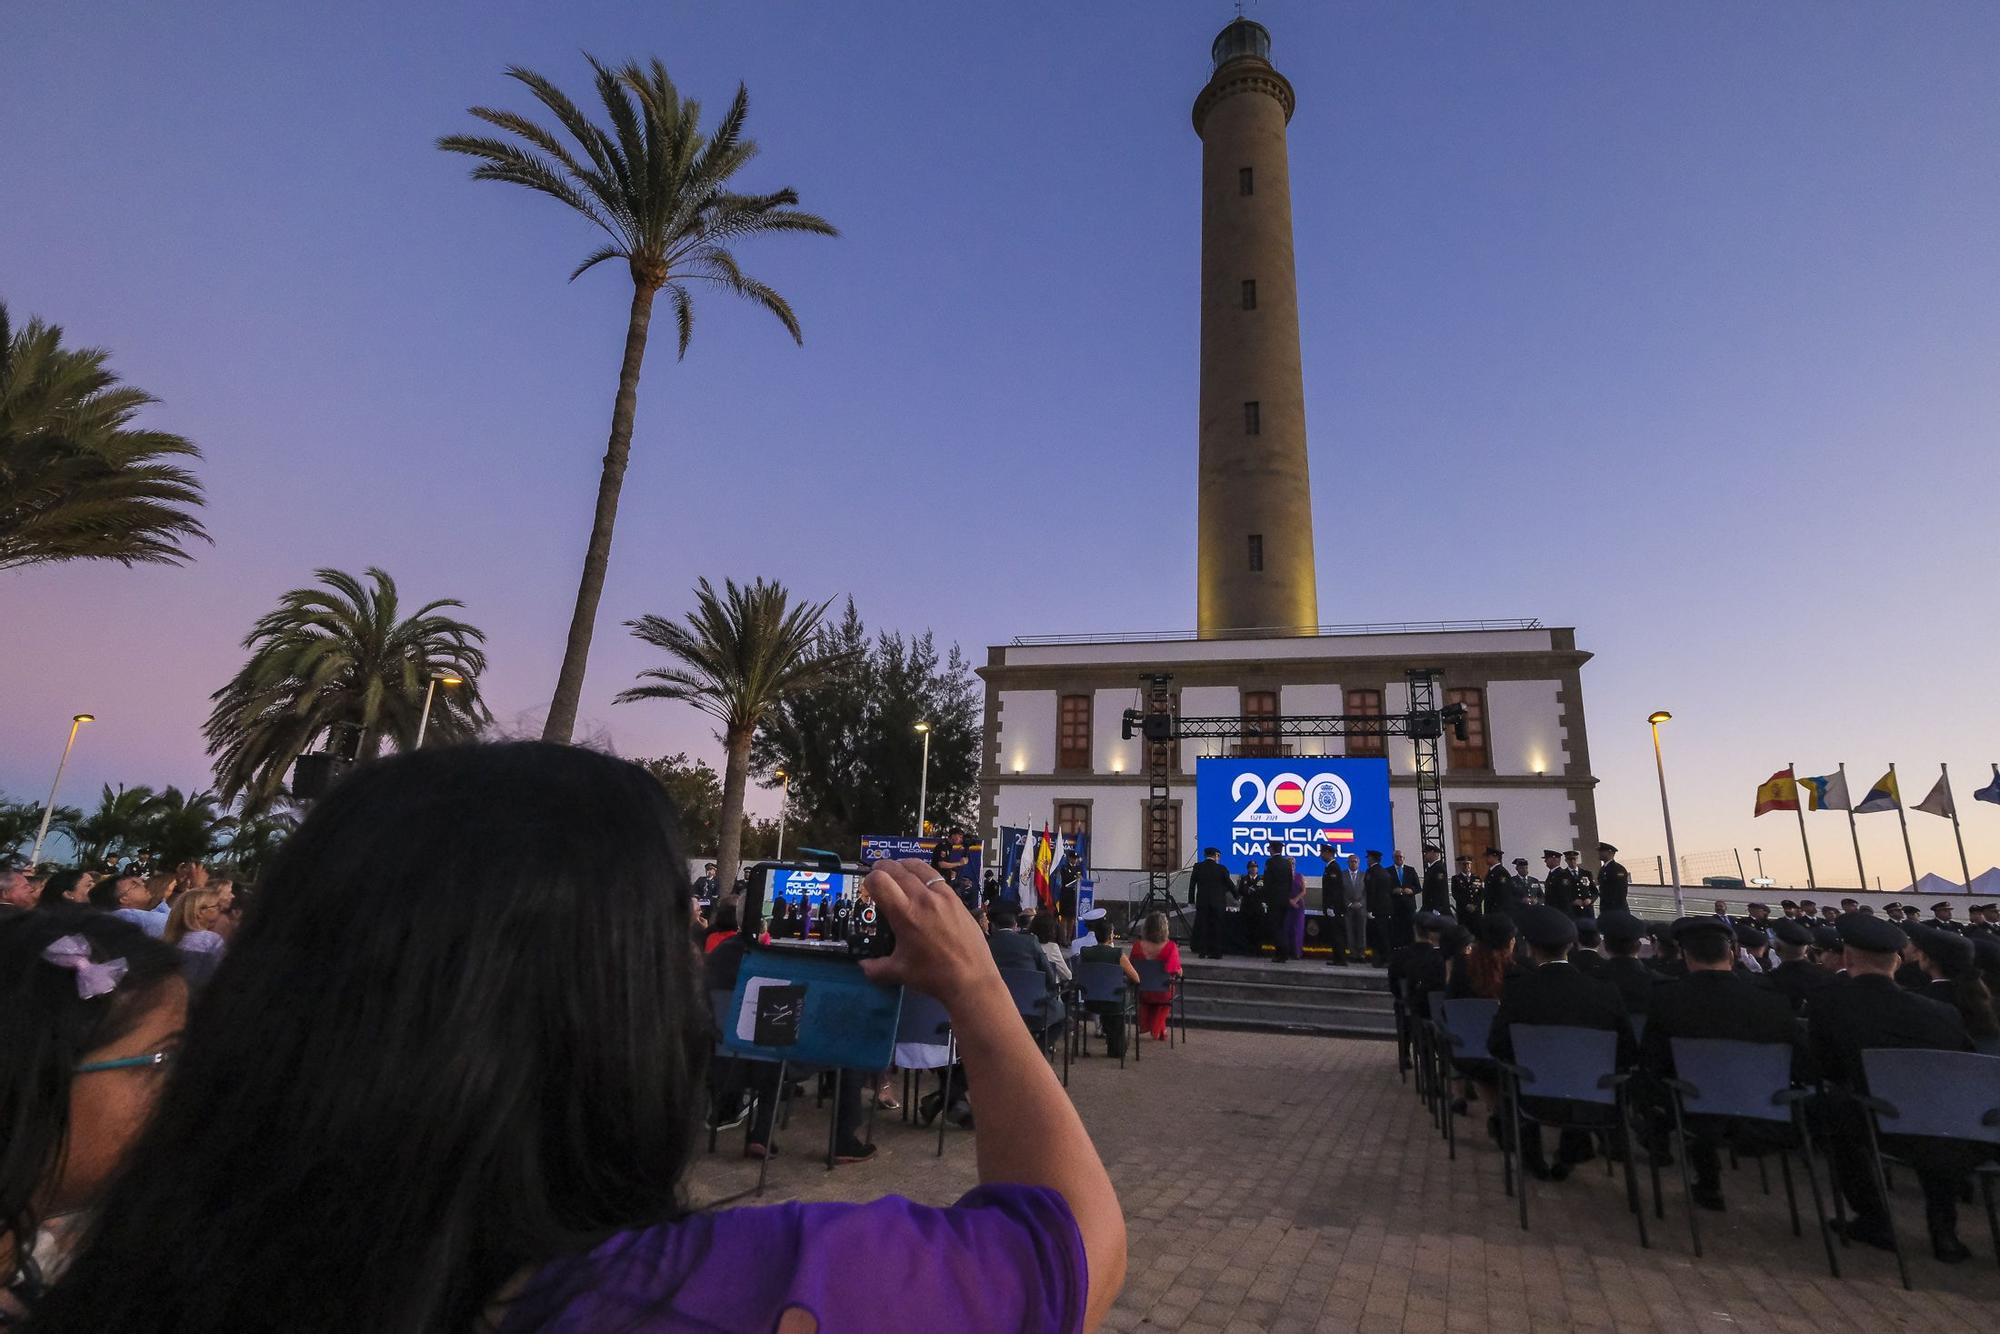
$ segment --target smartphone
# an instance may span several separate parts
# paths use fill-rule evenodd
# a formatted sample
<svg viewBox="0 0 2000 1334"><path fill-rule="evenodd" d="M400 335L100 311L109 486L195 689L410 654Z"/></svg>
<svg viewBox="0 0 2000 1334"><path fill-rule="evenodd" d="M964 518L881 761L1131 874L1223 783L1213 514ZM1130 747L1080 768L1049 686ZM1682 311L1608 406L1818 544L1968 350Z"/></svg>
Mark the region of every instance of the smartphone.
<svg viewBox="0 0 2000 1334"><path fill-rule="evenodd" d="M806 952L822 956L877 957L893 950L893 939L887 924L861 890L867 868L842 863L830 855L810 860L756 863L749 873L743 907L744 921L757 920L772 937L767 948ZM834 910L842 903L848 908L844 915Z"/></svg>

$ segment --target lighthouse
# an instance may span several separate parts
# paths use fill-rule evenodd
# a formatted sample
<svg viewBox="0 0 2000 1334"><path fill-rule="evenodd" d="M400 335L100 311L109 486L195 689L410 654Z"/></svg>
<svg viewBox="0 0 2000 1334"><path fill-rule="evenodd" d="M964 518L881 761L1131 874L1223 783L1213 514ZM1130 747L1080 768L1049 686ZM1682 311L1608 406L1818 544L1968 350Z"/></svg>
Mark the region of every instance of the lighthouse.
<svg viewBox="0 0 2000 1334"><path fill-rule="evenodd" d="M1239 16L1212 43L1213 72L1192 106L1193 127L1202 140L1197 629L1202 638L1311 633L1319 624L1286 129L1296 104L1292 86L1270 61L1270 34L1262 25Z"/></svg>

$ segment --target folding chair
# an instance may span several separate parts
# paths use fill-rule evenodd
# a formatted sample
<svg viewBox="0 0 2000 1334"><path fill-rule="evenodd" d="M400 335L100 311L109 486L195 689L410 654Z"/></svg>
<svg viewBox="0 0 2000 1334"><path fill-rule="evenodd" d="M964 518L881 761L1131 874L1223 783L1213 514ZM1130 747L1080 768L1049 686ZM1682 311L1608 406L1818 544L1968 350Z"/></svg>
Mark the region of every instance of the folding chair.
<svg viewBox="0 0 2000 1334"><path fill-rule="evenodd" d="M1125 975L1121 964L1108 962L1079 962L1074 965L1073 976L1084 1014L1109 1011L1092 1011L1090 1006L1112 1007L1125 1027L1126 1040L1119 1057L1121 1070L1125 1064L1125 1049L1133 1046L1137 1036L1136 1013L1136 996ZM1087 1029L1079 1022L1077 1030L1081 1041L1087 1044Z"/></svg>
<svg viewBox="0 0 2000 1334"><path fill-rule="evenodd" d="M1514 1061L1496 1061L1503 1075L1512 1133L1511 1148L1503 1142L1503 1156L1512 1155L1518 1168L1524 1168L1523 1147L1528 1128L1546 1124L1562 1129L1610 1132L1608 1137L1622 1147L1628 1205L1636 1219L1642 1247L1649 1247L1644 1211L1639 1198L1631 1151L1632 1136L1626 1130L1625 1086L1630 1076L1617 1068L1618 1031L1557 1025L1511 1025ZM1585 1121L1564 1123L1547 1119L1525 1107L1524 1098L1561 1103L1585 1114ZM1527 1229L1528 1173L1517 1169L1520 1224Z"/></svg>
<svg viewBox="0 0 2000 1334"><path fill-rule="evenodd" d="M1440 1027L1440 1081L1448 1081L1455 1069L1469 1062L1490 1062L1492 1057L1486 1041L1500 1002L1478 998L1448 999L1435 997ZM1445 1131L1449 1157L1455 1161L1455 1119L1447 1096L1444 1109ZM1510 1162L1503 1156L1503 1183L1510 1194L1513 1189Z"/></svg>
<svg viewBox="0 0 2000 1334"><path fill-rule="evenodd" d="M1832 1277L1839 1277L1837 1255L1818 1179L1815 1155L1802 1118L1802 1106L1813 1093L1792 1087L1792 1044L1674 1037L1670 1041L1676 1075L1665 1082L1673 1094L1676 1139L1684 1196L1692 1196L1689 1177L1688 1118L1702 1116L1754 1122L1783 1131L1775 1136L1794 1236L1802 1236L1796 1196L1789 1165L1793 1151L1801 1155L1812 1191L1815 1213ZM1692 1248L1697 1259L1703 1255L1696 1208L1689 1198L1687 1208ZM1658 1165L1653 1170L1655 1201L1658 1197Z"/></svg>
<svg viewBox="0 0 2000 1334"><path fill-rule="evenodd" d="M1138 991L1168 994L1169 1015L1167 1027L1170 1049L1173 1045L1173 1033L1176 1016L1178 1016L1182 1042L1186 1042L1185 1016L1181 974L1169 972L1161 959L1142 959L1135 956L1130 959L1140 978Z"/></svg>
<svg viewBox="0 0 2000 1334"><path fill-rule="evenodd" d="M937 1156L942 1156L956 1060L956 1048L948 1014L940 1000L906 987L896 1035L897 1064L904 1074L903 1119L908 1120L918 1103L916 1075L924 1070L944 1070L938 1119Z"/></svg>
<svg viewBox="0 0 2000 1334"><path fill-rule="evenodd" d="M1050 1037L1060 1030L1064 1022L1059 1006L1060 996L1048 977L1038 969L1000 969L1001 975L1019 1012L1053 1067L1054 1063L1054 1045ZM1069 1076L1068 1048L1064 1043L1062 1079L1066 1088Z"/></svg>
<svg viewBox="0 0 2000 1334"><path fill-rule="evenodd" d="M2000 1147L2000 1056L1906 1048L1862 1050L1861 1056L1869 1093L1859 1099L1867 1112L1872 1167L1885 1204L1888 1199L1885 1163L1913 1165L1906 1156L1883 1148L1882 1136L1917 1136ZM1996 1258L2000 1262L2000 1211L1996 1211L1995 1182L2000 1170L1990 1161L1972 1170L1979 1180ZM1912 1287L1899 1231L1894 1226L1893 1211L1887 1211L1902 1286Z"/></svg>
<svg viewBox="0 0 2000 1334"><path fill-rule="evenodd" d="M730 1017L733 991L717 990L709 992L710 1010L715 1023L716 1041L714 1056L733 1062L760 1065L776 1065L775 1096L778 1104L771 1109L771 1129L766 1144L767 1152L760 1162L755 1193L761 1197L765 1187L769 1160L775 1151L779 1126L778 1110L782 1107L787 1083L787 1061L771 1062L730 1050L721 1042L721 1034ZM762 1094L751 1091L751 1109L745 1121L744 1144L747 1151L752 1129L757 1121ZM715 1152L719 1135L719 1124L710 1116L708 1152Z"/></svg>

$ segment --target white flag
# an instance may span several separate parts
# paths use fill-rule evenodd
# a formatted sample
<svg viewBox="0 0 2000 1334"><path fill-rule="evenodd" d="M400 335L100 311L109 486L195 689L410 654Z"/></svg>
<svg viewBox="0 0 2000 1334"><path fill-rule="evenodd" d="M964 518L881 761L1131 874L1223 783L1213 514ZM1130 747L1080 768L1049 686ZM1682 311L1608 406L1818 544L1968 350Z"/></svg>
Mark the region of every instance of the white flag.
<svg viewBox="0 0 2000 1334"><path fill-rule="evenodd" d="M1945 774L1941 773L1940 778L1929 794L1920 802L1915 804L1912 809L1926 812L1944 818L1955 818L1955 807Z"/></svg>

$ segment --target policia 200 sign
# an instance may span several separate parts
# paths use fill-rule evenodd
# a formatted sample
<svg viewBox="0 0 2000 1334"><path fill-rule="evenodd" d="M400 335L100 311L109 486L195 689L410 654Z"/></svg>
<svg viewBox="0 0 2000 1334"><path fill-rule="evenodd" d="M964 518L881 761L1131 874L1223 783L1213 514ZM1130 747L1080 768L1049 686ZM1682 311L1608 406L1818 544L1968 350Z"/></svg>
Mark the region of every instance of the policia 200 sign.
<svg viewBox="0 0 2000 1334"><path fill-rule="evenodd" d="M1318 876L1324 868L1319 845L1331 842L1341 856L1379 849L1386 860L1393 847L1387 760L1383 759L1294 757L1278 759L1203 758L1197 761L1197 828L1200 846L1220 848L1224 867L1240 873L1249 859L1265 860L1268 842L1278 840L1306 877Z"/></svg>

